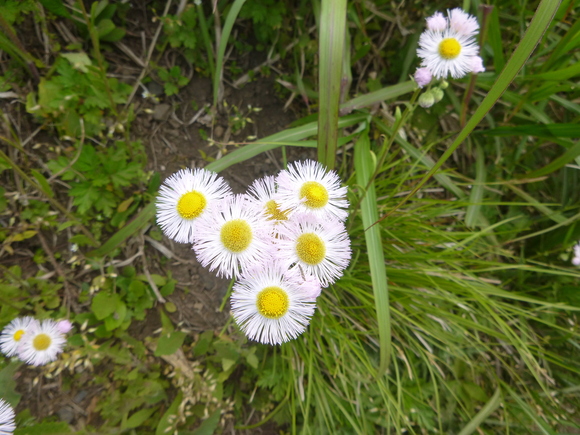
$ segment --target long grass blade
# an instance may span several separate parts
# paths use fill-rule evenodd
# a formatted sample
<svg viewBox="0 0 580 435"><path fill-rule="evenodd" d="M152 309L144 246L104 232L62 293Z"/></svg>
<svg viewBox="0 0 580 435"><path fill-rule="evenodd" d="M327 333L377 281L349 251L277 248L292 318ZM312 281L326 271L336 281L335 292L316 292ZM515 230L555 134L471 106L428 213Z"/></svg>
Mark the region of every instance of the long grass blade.
<svg viewBox="0 0 580 435"><path fill-rule="evenodd" d="M378 376L385 374L389 365L391 350L391 329L388 287L385 263L380 231L380 227L372 224L378 220L377 201L375 186L372 182L366 193L360 192L363 196L360 206L364 229L370 227L365 233L366 245L370 266L371 279L375 302L375 307L379 329L380 357ZM375 168L371 156L368 131L365 131L360 137L355 146L355 166L358 186L367 186Z"/></svg>
<svg viewBox="0 0 580 435"><path fill-rule="evenodd" d="M319 42L319 56L320 60L319 77L319 133L318 160L330 169L334 169L338 134L339 101L341 92L342 64L344 51L346 20L346 0L322 0L321 7Z"/></svg>
<svg viewBox="0 0 580 435"><path fill-rule="evenodd" d="M497 388L494 394L488 402L484 406L466 426L460 431L458 435L469 435L475 431L487 417L493 413L499 406L501 402L501 389Z"/></svg>
<svg viewBox="0 0 580 435"><path fill-rule="evenodd" d="M213 79L213 106L215 107L221 99L221 91L223 74L223 70L225 54L230 34L236 19L240 11L246 0L235 0L230 9L223 27L220 39L216 60L216 64Z"/></svg>

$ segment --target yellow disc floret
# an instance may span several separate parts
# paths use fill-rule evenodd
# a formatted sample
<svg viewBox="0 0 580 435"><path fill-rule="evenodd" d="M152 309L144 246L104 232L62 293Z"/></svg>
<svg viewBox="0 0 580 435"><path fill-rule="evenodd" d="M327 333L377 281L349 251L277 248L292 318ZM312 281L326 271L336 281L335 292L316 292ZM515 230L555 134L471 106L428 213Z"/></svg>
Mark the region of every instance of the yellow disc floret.
<svg viewBox="0 0 580 435"><path fill-rule="evenodd" d="M298 239L296 245L296 251L300 260L310 265L317 265L325 258L326 250L325 244L319 236L313 233L303 233Z"/></svg>
<svg viewBox="0 0 580 435"><path fill-rule="evenodd" d="M300 198L305 200L304 204L308 207L316 209L324 207L328 203L329 195L327 189L321 184L315 181L308 181L303 184L300 190Z"/></svg>
<svg viewBox="0 0 580 435"><path fill-rule="evenodd" d="M49 335L42 333L41 333L34 337L34 338L32 343L35 350L40 351L42 351L48 349L52 341Z"/></svg>
<svg viewBox="0 0 580 435"><path fill-rule="evenodd" d="M253 234L250 226L244 219L235 219L227 222L221 227L220 238L222 243L225 248L234 253L239 253L248 248L252 240Z"/></svg>
<svg viewBox="0 0 580 435"><path fill-rule="evenodd" d="M440 42L439 47L439 54L445 59L454 59L460 54L461 50L461 46L457 39L453 38L445 38Z"/></svg>
<svg viewBox="0 0 580 435"><path fill-rule="evenodd" d="M261 315L270 319L277 319L285 315L289 307L289 298L287 293L282 288L275 286L267 287L260 291L257 297L257 308Z"/></svg>
<svg viewBox="0 0 580 435"><path fill-rule="evenodd" d="M13 335L14 342L15 341L20 341L25 332L23 329L19 329L21 330L17 330Z"/></svg>
<svg viewBox="0 0 580 435"><path fill-rule="evenodd" d="M274 220L278 221L287 220L287 211L281 211L277 203L273 200L269 200L265 205L266 213L268 217L268 220Z"/></svg>
<svg viewBox="0 0 580 435"><path fill-rule="evenodd" d="M191 191L182 195L177 204L177 211L182 218L187 219L192 219L196 218L202 214L206 207L207 201L204 195L197 191Z"/></svg>

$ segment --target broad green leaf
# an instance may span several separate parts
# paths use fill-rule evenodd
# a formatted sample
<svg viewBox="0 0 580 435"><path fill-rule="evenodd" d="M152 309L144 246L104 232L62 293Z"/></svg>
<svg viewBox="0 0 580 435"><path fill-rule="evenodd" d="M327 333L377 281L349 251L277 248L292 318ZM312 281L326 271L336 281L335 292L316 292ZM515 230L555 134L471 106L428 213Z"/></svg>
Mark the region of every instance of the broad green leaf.
<svg viewBox="0 0 580 435"><path fill-rule="evenodd" d="M218 425L220 420L221 410L218 408L205 420L202 423L193 433L193 435L213 435Z"/></svg>
<svg viewBox="0 0 580 435"><path fill-rule="evenodd" d="M170 406L161 418L157 426L156 430L155 435L166 435L171 432L171 430L174 426L169 422L173 421L178 412L178 409L182 402L182 398L183 394L181 390L179 390L174 400Z"/></svg>
<svg viewBox="0 0 580 435"><path fill-rule="evenodd" d="M115 294L111 294L105 291L101 291L94 296L91 303L91 309L95 316L98 320L102 320L111 315L115 312L120 301L119 295Z"/></svg>
<svg viewBox="0 0 580 435"><path fill-rule="evenodd" d="M142 425L153 413L157 411L158 408L144 408L132 414L121 426L121 430L124 430L136 428Z"/></svg>
<svg viewBox="0 0 580 435"><path fill-rule="evenodd" d="M177 351L181 346L187 334L181 331L173 331L173 332L160 336L157 346L154 352L154 356L171 355Z"/></svg>
<svg viewBox="0 0 580 435"><path fill-rule="evenodd" d="M41 187L44 193L51 198L55 197L54 196L54 193L50 185L47 180L41 173L36 170L32 169L31 172L33 176L37 181Z"/></svg>

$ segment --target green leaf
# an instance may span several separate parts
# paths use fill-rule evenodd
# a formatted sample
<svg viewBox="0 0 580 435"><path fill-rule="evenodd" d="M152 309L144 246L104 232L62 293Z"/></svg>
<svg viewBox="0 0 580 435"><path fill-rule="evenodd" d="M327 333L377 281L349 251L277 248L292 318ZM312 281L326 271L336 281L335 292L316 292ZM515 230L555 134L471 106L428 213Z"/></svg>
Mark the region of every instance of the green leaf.
<svg viewBox="0 0 580 435"><path fill-rule="evenodd" d="M483 422L489 416L500 406L501 402L501 392L500 388L497 388L493 396L467 425L460 431L458 435L468 435L474 432Z"/></svg>
<svg viewBox="0 0 580 435"><path fill-rule="evenodd" d="M158 342L157 347L154 352L154 356L171 355L177 351L181 346L187 334L181 331L174 331L174 332L163 335L159 338Z"/></svg>
<svg viewBox="0 0 580 435"><path fill-rule="evenodd" d="M64 5L62 0L39 0L42 5L49 11L54 14L66 18L71 18L70 14L68 10Z"/></svg>
<svg viewBox="0 0 580 435"><path fill-rule="evenodd" d="M213 435L218 425L220 420L221 410L218 408L205 420L202 423L193 433L193 435Z"/></svg>
<svg viewBox="0 0 580 435"><path fill-rule="evenodd" d="M36 170L32 169L31 172L34 178L36 179L40 186L43 192L44 193L48 196L52 198L54 197L54 193L47 180L41 173Z"/></svg>
<svg viewBox="0 0 580 435"><path fill-rule="evenodd" d="M474 133L489 136L532 136L550 138L560 138L564 137L573 138L580 138L580 124L568 123L558 123L556 124L538 124L514 126L503 126L488 130L482 130Z"/></svg>
<svg viewBox="0 0 580 435"><path fill-rule="evenodd" d="M170 422L175 420L173 417L177 415L178 409L182 402L183 394L181 390L178 390L178 393L171 405L163 415L160 420L157 426L156 430L155 435L166 435L171 432L171 429L175 426Z"/></svg>
<svg viewBox="0 0 580 435"><path fill-rule="evenodd" d="M375 308L379 329L380 361L377 375L383 375L388 370L391 352L391 330L389 298L387 278L383 248L380 230L380 224L376 224L378 220L377 200L374 181L366 192L359 192L364 196L360 204L366 244L368 258L370 265L372 287L375 301ZM357 180L357 184L363 188L368 184L375 169L370 150L370 141L368 135L368 130L364 130L355 146L355 165Z"/></svg>
<svg viewBox="0 0 580 435"><path fill-rule="evenodd" d="M94 296L91 303L91 309L95 316L98 320L102 320L111 315L115 312L120 301L119 295L115 294L111 294L105 291L101 291Z"/></svg>
<svg viewBox="0 0 580 435"><path fill-rule="evenodd" d="M15 377L17 370L24 364L20 361L10 361L0 372L0 397L9 403L14 407L19 403L21 396L16 390L16 384Z"/></svg>
<svg viewBox="0 0 580 435"><path fill-rule="evenodd" d="M88 66L92 65L91 61L87 54L83 52L78 52L74 53L62 53L60 56L68 60L73 67L74 68L84 73L88 73Z"/></svg>
<svg viewBox="0 0 580 435"><path fill-rule="evenodd" d="M127 419L125 423L121 425L121 430L124 430L136 428L142 425L158 408L146 408L138 411L134 413Z"/></svg>

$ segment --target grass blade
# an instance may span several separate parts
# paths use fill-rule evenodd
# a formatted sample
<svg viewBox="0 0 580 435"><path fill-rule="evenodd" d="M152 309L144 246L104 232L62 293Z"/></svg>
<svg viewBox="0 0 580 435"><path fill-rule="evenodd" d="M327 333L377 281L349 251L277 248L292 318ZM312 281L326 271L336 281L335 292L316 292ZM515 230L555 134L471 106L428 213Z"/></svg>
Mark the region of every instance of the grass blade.
<svg viewBox="0 0 580 435"><path fill-rule="evenodd" d="M488 416L492 414L499 406L501 402L501 392L500 388L497 388L493 396L466 426L460 431L458 435L468 435L474 432Z"/></svg>
<svg viewBox="0 0 580 435"><path fill-rule="evenodd" d="M218 103L221 99L220 91L222 84L224 59L228 41L235 21L240 11L246 0L235 0L228 14L222 30L216 60L216 64L213 79L213 107L215 108Z"/></svg>
<svg viewBox="0 0 580 435"><path fill-rule="evenodd" d="M322 0L321 7L319 42L320 65L319 72L319 131L318 160L330 169L334 169L338 134L339 99L341 91L342 63L344 50L346 19L346 0Z"/></svg>
<svg viewBox="0 0 580 435"><path fill-rule="evenodd" d="M372 183L366 193L360 192L365 195L360 204L363 223L364 228L368 228L365 232L365 238L370 267L371 279L375 302L375 306L379 329L380 359L378 371L379 376L385 374L389 365L391 349L391 329L388 287L385 263L380 231L380 226L371 225L378 220L377 201L374 182ZM355 146L355 166L358 186L363 186L367 185L374 171L371 155L368 131L365 131L360 137Z"/></svg>

